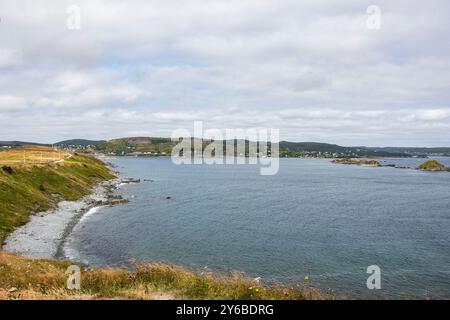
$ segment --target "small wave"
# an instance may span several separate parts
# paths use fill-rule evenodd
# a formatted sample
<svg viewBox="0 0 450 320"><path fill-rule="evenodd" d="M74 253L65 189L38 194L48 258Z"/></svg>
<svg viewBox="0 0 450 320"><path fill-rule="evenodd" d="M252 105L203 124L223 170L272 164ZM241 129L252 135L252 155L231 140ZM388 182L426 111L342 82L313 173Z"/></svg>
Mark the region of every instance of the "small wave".
<svg viewBox="0 0 450 320"><path fill-rule="evenodd" d="M78 223L83 222L85 219L99 211L102 207L105 207L103 206L96 206L91 208L79 219Z"/></svg>
<svg viewBox="0 0 450 320"><path fill-rule="evenodd" d="M89 209L84 213L80 216L76 217L67 225L60 242L56 253L56 257L62 257L68 259L72 261L76 261L80 262L84 264L88 264L87 262L80 260L79 253L73 248L68 245L70 242L70 237L74 229L90 216L98 212L98 211L105 206L97 206Z"/></svg>

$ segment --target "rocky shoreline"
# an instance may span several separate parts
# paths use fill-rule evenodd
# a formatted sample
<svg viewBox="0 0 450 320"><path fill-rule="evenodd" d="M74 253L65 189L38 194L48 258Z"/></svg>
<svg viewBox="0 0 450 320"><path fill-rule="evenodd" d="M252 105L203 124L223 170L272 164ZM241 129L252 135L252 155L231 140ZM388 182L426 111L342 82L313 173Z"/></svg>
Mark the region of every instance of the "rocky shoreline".
<svg viewBox="0 0 450 320"><path fill-rule="evenodd" d="M90 211L102 206L115 205L128 202L128 199L125 199L116 192L119 185L123 183L119 178L113 180L105 181L95 186L90 194L77 201L61 201L57 207L44 212L40 212L33 215L28 223L18 228L6 239L3 250L28 257L41 258L66 258L63 249L65 240L82 217L90 212Z"/></svg>

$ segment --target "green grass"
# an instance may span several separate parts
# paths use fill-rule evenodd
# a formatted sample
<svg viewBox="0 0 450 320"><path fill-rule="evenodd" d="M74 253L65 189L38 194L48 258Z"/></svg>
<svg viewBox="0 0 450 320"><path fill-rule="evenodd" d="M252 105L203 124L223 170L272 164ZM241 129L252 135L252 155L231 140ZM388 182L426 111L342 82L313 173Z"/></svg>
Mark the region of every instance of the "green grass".
<svg viewBox="0 0 450 320"><path fill-rule="evenodd" d="M425 162L419 166L419 169L423 170L434 171L443 171L445 170L445 166L437 161L435 160L430 160Z"/></svg>
<svg viewBox="0 0 450 320"><path fill-rule="evenodd" d="M68 200L76 200L89 193L93 185L103 180L115 177L102 162L89 156L76 154L62 163L50 163L38 165L28 165L13 164L9 166L4 165L0 167L0 244L17 227L22 225L29 221L30 215L35 212L45 211L54 206L63 199Z"/></svg>

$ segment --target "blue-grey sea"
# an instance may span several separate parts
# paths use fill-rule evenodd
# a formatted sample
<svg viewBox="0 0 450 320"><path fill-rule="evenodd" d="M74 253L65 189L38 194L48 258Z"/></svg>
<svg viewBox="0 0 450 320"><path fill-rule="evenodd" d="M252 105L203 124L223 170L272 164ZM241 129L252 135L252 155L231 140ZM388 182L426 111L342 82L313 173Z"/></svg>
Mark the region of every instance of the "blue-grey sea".
<svg viewBox="0 0 450 320"><path fill-rule="evenodd" d="M206 268L221 273L240 271L251 277L262 277L263 281L287 284L306 284L345 298L450 298L450 172L424 172L412 169L378 168L333 164L328 160L296 159L281 159L278 175L262 176L257 165L174 165L169 158L143 158L119 157L108 161L115 165L121 176L152 180L123 186L119 191L131 200L128 204L101 208L80 221L66 241L66 251L72 257L93 265L127 265L130 259L146 262L162 261L187 267L197 271ZM381 268L381 290L369 290L366 285L367 269L372 264ZM390 159L383 162L416 168L425 159ZM450 166L450 158L438 158L440 162Z"/></svg>

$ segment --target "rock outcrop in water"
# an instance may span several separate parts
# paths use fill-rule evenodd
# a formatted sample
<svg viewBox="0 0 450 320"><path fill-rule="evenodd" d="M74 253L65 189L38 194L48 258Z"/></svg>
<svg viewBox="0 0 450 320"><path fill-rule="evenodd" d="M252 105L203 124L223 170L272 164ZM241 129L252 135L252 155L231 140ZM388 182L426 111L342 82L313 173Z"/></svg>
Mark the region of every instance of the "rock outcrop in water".
<svg viewBox="0 0 450 320"><path fill-rule="evenodd" d="M381 167L381 165L379 161L375 160L364 160L359 164L363 166L377 167Z"/></svg>
<svg viewBox="0 0 450 320"><path fill-rule="evenodd" d="M374 167L381 167L381 165L379 161L371 159L359 159L347 158L343 158L341 159L337 159L332 161L332 163L340 164L355 165L365 166Z"/></svg>
<svg viewBox="0 0 450 320"><path fill-rule="evenodd" d="M434 171L445 171L446 169L444 165L435 160L430 160L421 164L418 168L419 170Z"/></svg>
<svg viewBox="0 0 450 320"><path fill-rule="evenodd" d="M121 179L121 183L128 184L137 183L141 183L141 179L129 178L123 178L125 179Z"/></svg>

